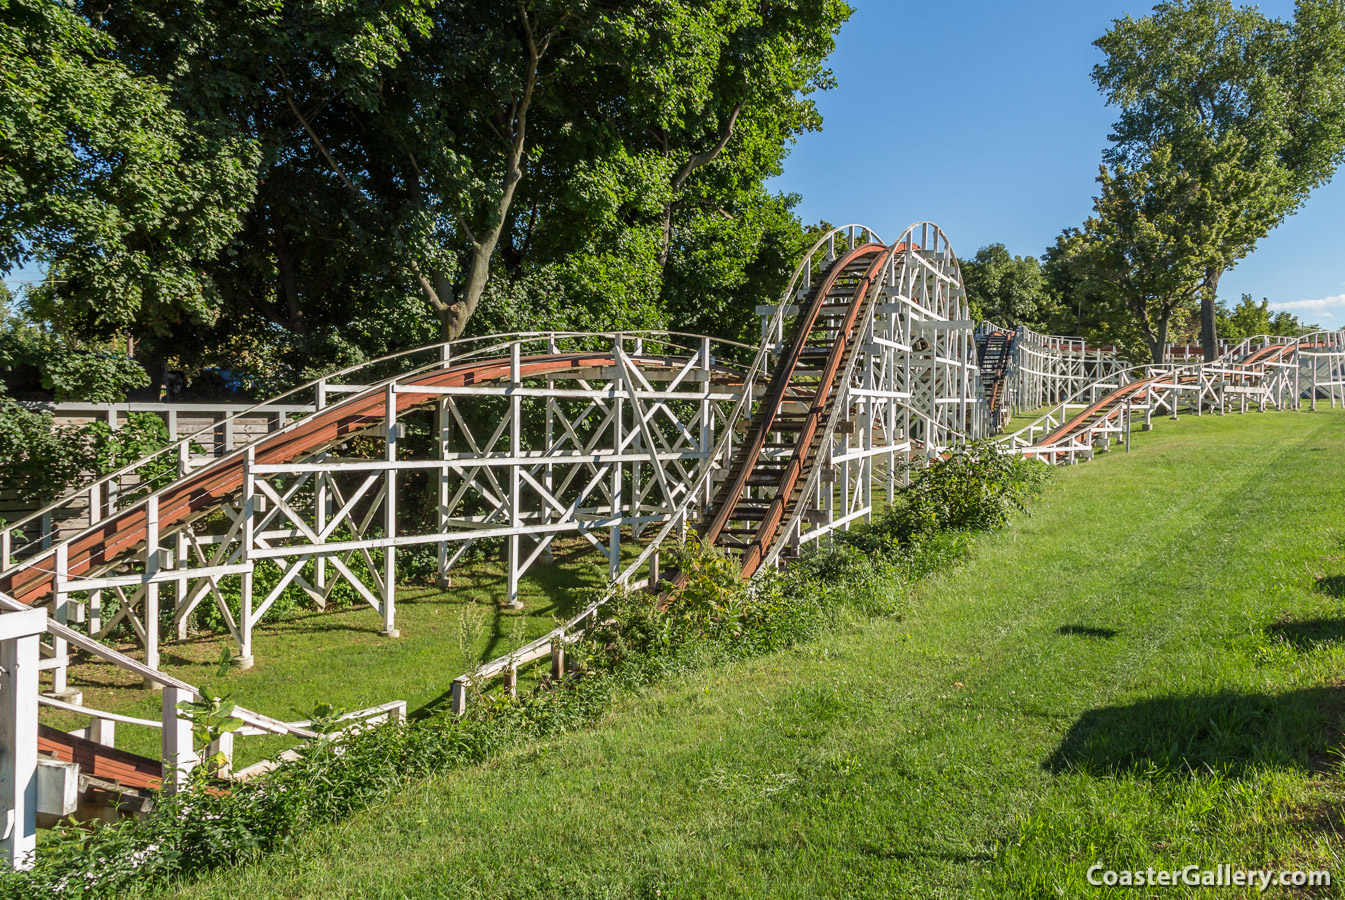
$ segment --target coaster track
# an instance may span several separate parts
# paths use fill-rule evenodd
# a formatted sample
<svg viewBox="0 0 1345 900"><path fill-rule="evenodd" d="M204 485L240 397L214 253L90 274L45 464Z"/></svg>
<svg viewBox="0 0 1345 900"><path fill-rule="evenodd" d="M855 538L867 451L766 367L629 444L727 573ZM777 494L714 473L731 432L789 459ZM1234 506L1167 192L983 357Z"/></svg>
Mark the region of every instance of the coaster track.
<svg viewBox="0 0 1345 900"><path fill-rule="evenodd" d="M734 555L744 579L873 514L876 487L892 498L910 462L930 463L954 444L988 435L1028 398L1066 398L1029 427L1002 440L1007 452L1072 463L1129 431L1132 415L1187 408L1298 406L1310 357L1313 404L1324 387L1345 403L1345 342L1340 334L1244 343L1213 365L1122 367L1113 355L1069 339L983 325L982 371L956 256L938 227L920 222L888 245L860 225L823 234L799 264L780 303L762 309L762 339L755 348L693 335L548 333L495 336L409 351L335 373L257 407L265 412L283 401L312 411L193 469L193 435L0 531L0 618L41 607L49 612L37 667L51 673L46 705L86 712L66 678L73 649L132 672L164 690L162 777L170 790L197 760L176 705L199 689L159 670L161 600L180 639L199 603L216 603L245 666L252 663L252 633L283 591L298 588L322 608L336 583L348 583L380 616L383 633L394 638L398 549L436 546L440 584L474 540L505 541L507 604L518 604L518 580L564 533L581 536L607 558L611 582L659 584L658 548L694 526L704 542ZM469 692L500 676L515 691L518 668L550 657L555 675L564 672L564 650L599 615L605 596L548 634L454 680L451 707L461 712ZM130 758L90 738L47 734L47 751L144 785L156 761ZM248 733L312 737L306 726L239 709ZM404 419L432 413L431 456L404 437ZM144 660L134 659L106 642L122 622L131 627ZM254 596L254 575L263 564L278 567L280 580ZM433 513L410 521L400 514L428 489ZM128 719L87 709L93 722ZM239 588L236 606L221 591L226 582ZM621 549L630 538L642 544L633 559ZM8 734L37 733L14 722Z"/></svg>

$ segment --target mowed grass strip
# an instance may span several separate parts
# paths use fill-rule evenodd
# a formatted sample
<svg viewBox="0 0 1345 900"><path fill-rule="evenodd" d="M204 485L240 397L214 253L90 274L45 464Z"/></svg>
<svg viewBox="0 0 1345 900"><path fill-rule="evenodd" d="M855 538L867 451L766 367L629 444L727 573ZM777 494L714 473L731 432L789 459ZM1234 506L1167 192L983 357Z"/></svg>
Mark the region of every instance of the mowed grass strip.
<svg viewBox="0 0 1345 900"><path fill-rule="evenodd" d="M600 725L488 764L411 785L393 802L303 837L289 850L179 889L183 898L658 897L833 897L1094 896L1084 871L1097 860L1118 868L1235 864L1340 869L1339 751L1345 660L1345 411L1163 419L1152 433L1135 435L1134 449L1061 471L1030 517L975 543L969 560L919 586L904 619L868 620L798 650L701 672L622 699ZM1240 896L1226 887L1208 896Z"/></svg>

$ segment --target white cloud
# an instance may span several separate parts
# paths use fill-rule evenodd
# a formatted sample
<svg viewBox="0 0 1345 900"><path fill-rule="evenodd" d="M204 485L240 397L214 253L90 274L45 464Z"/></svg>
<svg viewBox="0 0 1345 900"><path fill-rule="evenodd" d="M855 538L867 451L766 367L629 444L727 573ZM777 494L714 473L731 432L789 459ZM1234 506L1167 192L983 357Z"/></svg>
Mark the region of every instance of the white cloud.
<svg viewBox="0 0 1345 900"><path fill-rule="evenodd" d="M1311 299L1283 302L1272 302L1271 306L1276 309L1310 311L1320 311L1338 307L1345 308L1345 294L1340 294L1318 299Z"/></svg>

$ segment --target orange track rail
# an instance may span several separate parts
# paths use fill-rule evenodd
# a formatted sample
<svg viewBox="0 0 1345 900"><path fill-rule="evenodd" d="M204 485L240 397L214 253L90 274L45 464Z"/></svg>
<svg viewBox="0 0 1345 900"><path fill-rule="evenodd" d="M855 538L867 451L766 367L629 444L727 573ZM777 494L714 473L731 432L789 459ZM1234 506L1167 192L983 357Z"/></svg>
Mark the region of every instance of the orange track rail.
<svg viewBox="0 0 1345 900"><path fill-rule="evenodd" d="M324 409L252 446L257 464L276 464L301 459L385 422L386 394L381 386ZM165 532L217 507L242 489L245 459L241 450L171 484L158 493L159 528ZM76 575L131 557L146 541L146 508L139 504L72 538L68 550L68 574ZM476 362L428 372L399 382L399 386L456 387L497 382L510 379L511 363L507 358ZM0 576L0 591L30 606L50 598L55 577L50 565L30 565ZM523 357L520 368L521 377L534 377L618 364L611 351ZM398 413L433 401L438 395L400 392L395 395ZM673 366L673 359L643 358L635 361L644 367Z"/></svg>
<svg viewBox="0 0 1345 900"><path fill-rule="evenodd" d="M145 791L157 790L162 784L162 765L159 761L106 746L90 740L65 733L45 725L39 725L38 750L59 760L77 763L82 773L115 783L127 788Z"/></svg>
<svg viewBox="0 0 1345 900"><path fill-rule="evenodd" d="M1039 442L1039 446L1048 447L1066 440L1086 428L1094 417L1100 414L1108 414L1127 399L1145 391L1151 386L1172 379L1173 375L1165 374L1138 380L1100 398ZM1283 344L1264 347L1250 354L1236 364L1245 365L1282 361L1298 349L1298 344Z"/></svg>
<svg viewBox="0 0 1345 900"><path fill-rule="evenodd" d="M715 496L713 510L700 534L706 544L718 543L732 521L759 521L741 559L741 578L750 578L759 568L777 536L782 523L798 501L801 487L815 462L825 420L837 398L837 379L854 348L857 326L892 254L906 249L905 244L888 248L874 242L851 249L832 264L795 320L791 336L747 434L730 464L728 477ZM791 456L782 467L776 463L763 465L763 452L770 434L779 430L783 404L805 402L808 409L787 430L798 434ZM817 329L834 331L822 368L801 383L799 365ZM743 508L744 494L750 483L776 489L767 504ZM849 297L844 313L824 324L823 307L836 308L840 297Z"/></svg>

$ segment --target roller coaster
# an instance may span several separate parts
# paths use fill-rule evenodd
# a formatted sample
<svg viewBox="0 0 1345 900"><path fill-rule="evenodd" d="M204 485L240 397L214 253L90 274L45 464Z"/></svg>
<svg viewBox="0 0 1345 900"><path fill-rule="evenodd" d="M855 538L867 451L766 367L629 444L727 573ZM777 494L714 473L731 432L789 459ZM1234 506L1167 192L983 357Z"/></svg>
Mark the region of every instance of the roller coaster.
<svg viewBox="0 0 1345 900"><path fill-rule="evenodd" d="M738 561L743 578L784 563L891 502L913 466L928 466L956 444L1000 434L1013 417L1040 411L1038 419L999 439L1004 450L1066 465L1128 440L1135 415L1147 429L1155 417L1345 403L1345 332L1246 340L1211 362L1131 366L1108 347L972 321L956 255L938 226L919 222L888 244L863 225L844 226L824 234L800 261L780 302L759 308L761 331L757 345L677 333L527 333L474 338L407 351L337 371L234 416L270 421L267 432L237 443L213 424L0 530L1 802L14 815L2 849L17 867L31 861L36 813L71 816L85 794L101 792L122 810L177 787L200 759L178 705L200 691L159 668L162 645L183 638L201 604L214 607L228 632L238 667L253 665L253 633L285 593L299 591L322 610L338 587L368 604L389 641L397 636L398 554L432 547L440 586L478 541L503 545L503 603L519 607L519 579L564 537L583 539L604 559L613 585L660 584L659 549L691 530ZM550 633L453 680L450 703L455 713L496 678L515 692L519 668L549 660L554 674L564 674L566 647L597 619L609 593ZM72 657L106 660L163 692L160 722L87 708L68 678ZM161 759L140 757L112 747L106 723L120 721L162 729ZM241 735L315 736L311 726L240 708ZM73 735L37 724L39 705L89 715L90 726ZM405 711L394 702L352 715L351 727ZM38 796L39 770L65 785L55 806ZM220 778L250 778L260 767L235 772L226 764ZM231 753L232 734L211 752Z"/></svg>

